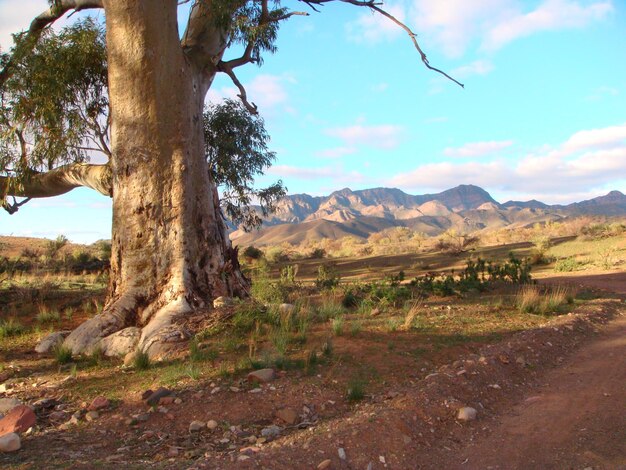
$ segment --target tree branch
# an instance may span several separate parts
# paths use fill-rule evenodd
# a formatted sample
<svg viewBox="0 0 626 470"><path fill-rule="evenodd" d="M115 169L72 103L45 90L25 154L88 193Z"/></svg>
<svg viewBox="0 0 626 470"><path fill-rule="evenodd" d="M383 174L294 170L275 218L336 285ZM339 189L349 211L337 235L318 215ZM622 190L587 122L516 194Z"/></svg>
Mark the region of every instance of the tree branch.
<svg viewBox="0 0 626 470"><path fill-rule="evenodd" d="M256 115L258 114L258 110L257 106L253 103L248 102L247 97L246 91L244 87L234 72L231 66L228 65L228 63L220 62L218 65L218 71L225 73L229 76L235 85L240 90L238 96L246 108L251 114Z"/></svg>
<svg viewBox="0 0 626 470"><path fill-rule="evenodd" d="M69 10L76 12L87 9L96 8L103 8L102 0L56 0L53 5L34 19L31 23L28 31L27 31L23 49L19 51L18 57L12 56L0 72L0 88L6 82L19 62L20 57L30 52L34 47L41 34L46 27L53 23Z"/></svg>
<svg viewBox="0 0 626 470"><path fill-rule="evenodd" d="M93 189L106 196L112 196L112 189L111 170L109 165L102 165L75 163L56 168L47 172L35 173L20 179L10 176L0 176L0 195L31 198L39 198L52 197L64 194L78 187L87 187Z"/></svg>
<svg viewBox="0 0 626 470"><path fill-rule="evenodd" d="M464 88L464 84L463 84L452 77L445 72L435 67L431 66L427 57L423 51L417 40L417 34L412 31L406 24L402 22L379 6L383 4L374 0L300 0L310 6L314 11L319 12L313 5L323 6L326 3L337 1L357 6L369 8L374 11L382 15L393 22L405 31L409 36L415 47L419 53L422 61L427 68L442 75L460 86Z"/></svg>

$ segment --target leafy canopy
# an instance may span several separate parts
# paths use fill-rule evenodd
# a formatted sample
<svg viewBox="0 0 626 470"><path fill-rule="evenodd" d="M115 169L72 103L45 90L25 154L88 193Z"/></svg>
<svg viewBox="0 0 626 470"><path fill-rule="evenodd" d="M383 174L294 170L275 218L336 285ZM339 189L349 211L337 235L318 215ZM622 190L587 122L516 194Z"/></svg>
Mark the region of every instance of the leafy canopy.
<svg viewBox="0 0 626 470"><path fill-rule="evenodd" d="M51 28L44 32L30 54L19 54L28 39L24 33L14 36L15 44L11 55L21 58L10 78L0 90L0 176L13 176L17 184L37 172L50 170L60 165L88 161L90 153L99 152L109 158L109 104L107 94L107 71L106 48L103 28L90 17L63 29L57 34ZM203 114L206 155L213 179L223 192L221 203L226 215L234 223L248 230L261 224L261 216L250 204L258 202L261 214L266 215L275 209L277 203L287 192L281 181L261 189L254 188L254 180L257 175L262 175L275 159L275 153L268 149L269 137L262 118L251 114L238 102L227 100L223 103L209 105ZM254 28L245 14L256 15L262 14L254 6L250 12L242 10L232 42L242 42L255 38L256 47L252 54L260 61L260 49L270 50L276 34L276 27ZM4 203L4 208L13 213L20 205ZM0 66L7 62L10 55L0 54ZM7 196L0 193L0 201Z"/></svg>

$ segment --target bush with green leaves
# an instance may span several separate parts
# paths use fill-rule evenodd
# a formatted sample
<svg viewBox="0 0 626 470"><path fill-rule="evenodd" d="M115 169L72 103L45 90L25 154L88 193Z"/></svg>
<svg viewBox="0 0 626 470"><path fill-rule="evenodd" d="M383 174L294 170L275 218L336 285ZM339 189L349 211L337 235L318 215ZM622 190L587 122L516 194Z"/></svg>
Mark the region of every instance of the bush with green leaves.
<svg viewBox="0 0 626 470"><path fill-rule="evenodd" d="M318 273L315 282L316 287L320 289L331 289L339 285L341 277L337 269L336 264L332 263L323 263L318 268Z"/></svg>

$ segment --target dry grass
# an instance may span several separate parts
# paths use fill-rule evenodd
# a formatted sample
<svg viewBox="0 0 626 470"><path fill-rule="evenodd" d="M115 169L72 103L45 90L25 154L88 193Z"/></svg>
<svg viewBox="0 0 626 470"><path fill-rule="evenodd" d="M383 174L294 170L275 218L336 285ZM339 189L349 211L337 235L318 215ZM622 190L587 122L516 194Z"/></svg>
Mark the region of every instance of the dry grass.
<svg viewBox="0 0 626 470"><path fill-rule="evenodd" d="M544 315L558 312L560 307L564 305L572 302L575 294L570 287L564 286L559 286L543 289L535 285L527 285L520 289L516 297L516 304L521 313L534 313Z"/></svg>

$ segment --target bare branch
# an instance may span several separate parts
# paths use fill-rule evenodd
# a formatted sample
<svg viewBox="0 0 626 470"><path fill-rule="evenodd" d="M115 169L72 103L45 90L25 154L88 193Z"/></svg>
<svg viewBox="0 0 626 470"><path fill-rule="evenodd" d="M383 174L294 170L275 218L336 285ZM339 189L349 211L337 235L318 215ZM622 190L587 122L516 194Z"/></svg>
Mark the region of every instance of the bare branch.
<svg viewBox="0 0 626 470"><path fill-rule="evenodd" d="M423 51L417 40L417 34L412 31L406 24L402 22L382 8L381 9L382 2L378 2L374 0L300 0L307 4L314 10L320 12L313 5L323 6L326 3L337 1L357 6L369 8L374 11L384 16L393 22L405 31L409 36L415 47L419 53L422 61L427 68L444 76L455 83L464 88L464 84L458 81L443 71L430 65L429 61L426 55Z"/></svg>
<svg viewBox="0 0 626 470"><path fill-rule="evenodd" d="M112 189L111 170L109 165L101 165L77 163L59 167L44 173L34 173L19 180L11 176L0 176L0 195L31 198L41 198L57 196L68 192L78 187L87 187L93 189L106 196L112 196Z"/></svg>
<svg viewBox="0 0 626 470"><path fill-rule="evenodd" d="M14 198L16 197L12 197L14 203L10 203L6 200L3 201L1 205L3 209L9 213L9 215L12 215L18 211L20 207L24 205L29 202L32 198L27 198L19 202Z"/></svg>
<svg viewBox="0 0 626 470"><path fill-rule="evenodd" d="M241 100L244 105L249 112L254 115L258 114L258 110L257 106L253 103L248 102L247 97L246 91L244 87L239 80L231 67L226 63L220 62L218 65L218 71L225 73L230 77L233 82L240 92L238 96Z"/></svg>
<svg viewBox="0 0 626 470"><path fill-rule="evenodd" d="M33 49L43 30L58 19L68 11L73 10L76 12L87 9L98 8L103 8L102 0L58 0L45 11L36 17L31 23L29 29L26 34L25 49L20 51L20 56L29 53ZM7 81L19 61L19 57L12 56L0 72L0 88Z"/></svg>

